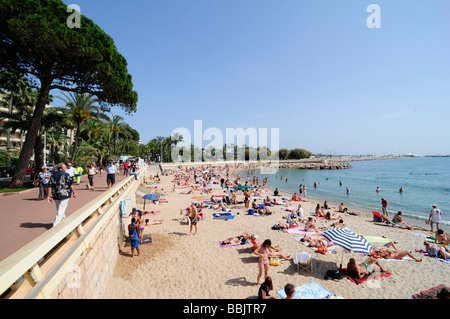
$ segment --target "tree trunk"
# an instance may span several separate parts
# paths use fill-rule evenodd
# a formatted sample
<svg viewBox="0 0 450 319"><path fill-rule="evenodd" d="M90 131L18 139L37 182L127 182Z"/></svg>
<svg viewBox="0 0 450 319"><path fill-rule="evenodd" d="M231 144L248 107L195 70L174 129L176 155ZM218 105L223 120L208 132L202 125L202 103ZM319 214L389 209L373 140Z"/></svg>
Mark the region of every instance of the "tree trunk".
<svg viewBox="0 0 450 319"><path fill-rule="evenodd" d="M76 151L78 146L78 142L80 133L81 123L78 123L77 125L77 129L74 144L73 151L71 159L72 164L74 165Z"/></svg>
<svg viewBox="0 0 450 319"><path fill-rule="evenodd" d="M48 100L51 82L50 78L49 79L41 80L41 88L37 104L34 111L31 121L30 126L27 132L25 141L18 160L13 177L9 186L11 188L21 188L24 182L25 177L27 168L33 152L35 142L38 135L41 124L41 120Z"/></svg>
<svg viewBox="0 0 450 319"><path fill-rule="evenodd" d="M34 174L35 174L41 170L41 168L44 164L44 155L43 148L44 146L41 134L38 134L38 137L37 135L34 147L34 160L36 168ZM31 176L33 177L33 173Z"/></svg>

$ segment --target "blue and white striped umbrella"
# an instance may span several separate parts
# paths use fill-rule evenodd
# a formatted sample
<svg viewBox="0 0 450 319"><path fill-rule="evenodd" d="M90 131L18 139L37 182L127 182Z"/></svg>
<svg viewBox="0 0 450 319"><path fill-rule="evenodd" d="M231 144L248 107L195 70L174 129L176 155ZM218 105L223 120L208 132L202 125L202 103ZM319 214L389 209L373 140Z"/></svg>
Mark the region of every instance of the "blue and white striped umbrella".
<svg viewBox="0 0 450 319"><path fill-rule="evenodd" d="M321 234L324 236L335 244L336 244L348 250L352 251L356 253L370 254L372 252L373 248L367 241L366 239L350 230L343 228L339 227L335 227L327 230Z"/></svg>

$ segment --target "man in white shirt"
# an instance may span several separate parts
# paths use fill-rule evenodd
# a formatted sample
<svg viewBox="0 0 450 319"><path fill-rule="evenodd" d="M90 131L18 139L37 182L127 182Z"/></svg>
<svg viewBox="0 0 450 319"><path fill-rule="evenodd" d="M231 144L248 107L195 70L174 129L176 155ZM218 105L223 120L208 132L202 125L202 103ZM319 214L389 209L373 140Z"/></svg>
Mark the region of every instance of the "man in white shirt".
<svg viewBox="0 0 450 319"><path fill-rule="evenodd" d="M432 205L432 209L430 212L429 218L431 230L433 233L433 224L436 223L436 229L439 229L439 225L441 221L442 211L437 207L438 206L434 204Z"/></svg>
<svg viewBox="0 0 450 319"><path fill-rule="evenodd" d="M72 163L68 163L67 165L66 174L67 172L72 180L73 183L74 181L74 177L76 174L76 170L72 165Z"/></svg>
<svg viewBox="0 0 450 319"><path fill-rule="evenodd" d="M107 180L108 188L111 188L115 183L115 175L117 171L117 167L114 165L112 161L110 161L106 168L107 176Z"/></svg>

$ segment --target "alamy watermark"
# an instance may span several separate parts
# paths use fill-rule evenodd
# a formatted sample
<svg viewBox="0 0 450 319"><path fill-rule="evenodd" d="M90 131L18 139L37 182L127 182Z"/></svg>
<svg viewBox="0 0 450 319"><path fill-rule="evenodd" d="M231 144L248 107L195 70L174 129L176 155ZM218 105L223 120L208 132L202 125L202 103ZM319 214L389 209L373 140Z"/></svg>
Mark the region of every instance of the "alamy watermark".
<svg viewBox="0 0 450 319"><path fill-rule="evenodd" d="M219 163L224 161L229 162L254 162L258 161L270 163L272 168L263 169L267 172L273 172L278 169L279 157L279 128L271 128L269 133L269 128L248 128L244 130L243 128L226 128L225 133L219 128L210 127L204 130L202 120L195 120L193 134L186 128L177 128L172 131L172 135L177 133L183 136L182 143L171 148L171 155L172 159L175 163L188 162L215 162ZM269 143L270 138L270 147L268 147Z"/></svg>
<svg viewBox="0 0 450 319"><path fill-rule="evenodd" d="M66 23L67 27L71 29L76 28L81 28L81 11L80 6L75 4L70 4L72 5L67 6L67 13L71 13L68 17L66 21Z"/></svg>
<svg viewBox="0 0 450 319"><path fill-rule="evenodd" d="M366 23L367 27L371 29L376 28L378 29L381 28L381 9L379 5L375 4L371 4L367 7L366 11L367 13L371 13L368 17L366 21Z"/></svg>

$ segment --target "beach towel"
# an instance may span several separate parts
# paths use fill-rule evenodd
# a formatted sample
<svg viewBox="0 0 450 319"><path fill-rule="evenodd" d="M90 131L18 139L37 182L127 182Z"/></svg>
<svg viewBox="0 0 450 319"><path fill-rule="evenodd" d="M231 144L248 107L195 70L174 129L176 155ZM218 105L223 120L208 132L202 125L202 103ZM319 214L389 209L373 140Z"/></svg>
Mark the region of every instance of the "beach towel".
<svg viewBox="0 0 450 319"><path fill-rule="evenodd" d="M158 211L146 211L142 213L144 214L142 215L153 215L155 216L160 214L162 212Z"/></svg>
<svg viewBox="0 0 450 319"><path fill-rule="evenodd" d="M295 294L293 299L323 299L334 295L334 294L312 280L311 282L300 286L295 286ZM284 299L287 297L284 289L281 289L276 292L280 297Z"/></svg>
<svg viewBox="0 0 450 319"><path fill-rule="evenodd" d="M336 251L338 250L340 246L336 245L329 241L327 241L327 253L325 254L333 254L337 253ZM294 237L293 239L300 243L305 245L306 247L310 248L315 252L319 251L318 250L318 247L312 247L309 242L302 242L303 237Z"/></svg>
<svg viewBox="0 0 450 319"><path fill-rule="evenodd" d="M363 237L370 243L387 243L391 242L391 240L387 238L379 236L364 236L363 234L362 238Z"/></svg>
<svg viewBox="0 0 450 319"><path fill-rule="evenodd" d="M222 242L224 241L220 241L219 244L221 248L227 248L236 246L240 246L244 245L249 244L248 240L247 239L245 243L242 243L242 242L235 244L230 244L222 245Z"/></svg>
<svg viewBox="0 0 450 319"><path fill-rule="evenodd" d="M435 287L422 291L419 293L412 296L412 299L429 299L436 298L436 296L441 290L445 288L449 289L450 288L443 284L442 284Z"/></svg>
<svg viewBox="0 0 450 319"><path fill-rule="evenodd" d="M309 235L313 235L317 234L314 232L310 232L305 230L306 229L291 228L286 231L291 234L302 235L308 234Z"/></svg>
<svg viewBox="0 0 450 319"><path fill-rule="evenodd" d="M378 278L388 277L392 275L392 273L388 272L375 272L370 275L367 275L362 278L357 278L353 277L351 273L347 271L347 268L343 268L338 271L351 281L357 285L358 285L363 282L374 279L380 279Z"/></svg>
<svg viewBox="0 0 450 319"><path fill-rule="evenodd" d="M224 219L222 220L234 219L235 216L230 213L214 213L213 215L213 219Z"/></svg>
<svg viewBox="0 0 450 319"><path fill-rule="evenodd" d="M145 226L155 225L158 224L162 224L163 222L163 220L145 220Z"/></svg>

